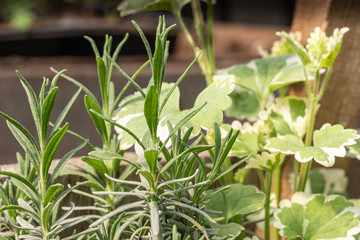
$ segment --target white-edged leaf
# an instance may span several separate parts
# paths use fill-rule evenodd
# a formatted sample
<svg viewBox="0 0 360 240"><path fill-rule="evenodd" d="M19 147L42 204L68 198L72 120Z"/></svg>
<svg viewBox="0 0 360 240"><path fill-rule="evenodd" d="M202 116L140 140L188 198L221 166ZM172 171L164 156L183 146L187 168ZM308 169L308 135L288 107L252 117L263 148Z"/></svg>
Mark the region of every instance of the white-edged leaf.
<svg viewBox="0 0 360 240"><path fill-rule="evenodd" d="M292 135L287 135L269 139L265 148L272 152L281 152L285 154L294 154L297 161L304 163L313 159L320 164L327 167L333 166L335 162L335 157L344 157L346 153L346 150L344 146L355 144L355 140L360 136L356 134L356 130L349 129L345 129L345 131L341 125L334 125L326 124L319 130L314 131L314 136L313 138L314 146L305 146L299 137Z"/></svg>
<svg viewBox="0 0 360 240"><path fill-rule="evenodd" d="M325 196L327 195L307 195L302 192L296 192L290 200L282 200L280 203L280 209L277 209L274 214L275 218L274 226L279 229L280 235L289 239L293 239L298 238L306 240L329 239L343 240L354 239L356 238L352 237L360 232L360 222L358 218L360 214L360 209L350 202L341 196L335 195Z"/></svg>
<svg viewBox="0 0 360 240"><path fill-rule="evenodd" d="M322 126L320 130L316 130L314 133L314 137L313 138L314 142L314 146L330 149L343 149L345 145L346 146L352 145L356 143L355 140L359 138L360 137L355 129L346 129L344 130L343 126L338 124L334 125L326 124Z"/></svg>
<svg viewBox="0 0 360 240"><path fill-rule="evenodd" d="M280 56L254 60L246 64L235 65L227 69L220 70L217 74L224 75L231 75L235 80L236 85L249 90L255 94L259 101L261 107L264 107L266 101L271 92L283 86L289 85L289 84L305 80L302 63L299 57L293 54L289 54Z"/></svg>
<svg viewBox="0 0 360 240"><path fill-rule="evenodd" d="M198 96L195 101L193 109L180 110L179 102L180 92L178 88L175 89L165 105L159 118L159 125L157 130L157 134L163 142L168 136L169 132L166 125L168 121L174 125L178 123L189 114L205 104L206 105L185 124L186 129L187 128L193 127L193 134L199 133L200 129L212 129L215 121L220 124L223 118L223 111L230 107L231 103L231 99L228 95L233 91L234 85L231 79L229 78L220 81L216 81L204 89ZM147 127L145 118L143 112L144 100L138 92L124 99L120 106L120 110L116 117L118 123L123 126L129 129L137 136L141 139L146 135L147 131L144 131ZM136 141L123 130L116 128L116 130L122 140L122 148L128 148ZM172 88L173 84L163 83L159 102L162 102Z"/></svg>

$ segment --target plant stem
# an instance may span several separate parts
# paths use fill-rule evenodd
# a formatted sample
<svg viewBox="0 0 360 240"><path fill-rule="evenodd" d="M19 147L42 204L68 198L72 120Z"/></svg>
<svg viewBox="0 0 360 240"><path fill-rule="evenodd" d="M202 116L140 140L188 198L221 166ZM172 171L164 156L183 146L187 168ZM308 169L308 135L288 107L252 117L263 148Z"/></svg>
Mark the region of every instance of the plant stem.
<svg viewBox="0 0 360 240"><path fill-rule="evenodd" d="M271 198L270 200L271 195L272 179L272 173L270 172L267 173L266 182L266 189L264 189L266 195L265 200L265 239L268 240L270 239L270 204Z"/></svg>
<svg viewBox="0 0 360 240"><path fill-rule="evenodd" d="M263 174L261 170L257 170L258 172L260 183L263 191L265 192L266 191L266 187L264 178Z"/></svg>
<svg viewBox="0 0 360 240"><path fill-rule="evenodd" d="M213 78L213 71L212 73L211 68L212 70L210 57L211 55L211 50L209 49L208 40L205 33L205 29L202 12L200 2L199 0L192 0L191 2L192 10L194 18L195 27L198 37L201 50L205 51L204 55L200 56L199 61L203 61L204 67L204 69L202 69L203 73L204 74L206 79L207 85L210 85L213 81L212 76ZM212 12L212 10L209 11Z"/></svg>
<svg viewBox="0 0 360 240"><path fill-rule="evenodd" d="M274 184L273 185L273 192L275 193L276 199L276 206L279 206L281 189L281 182L283 165L283 161L285 157L285 155L279 157L284 158L280 161L282 162L279 166L274 172L273 177ZM272 228L272 240L278 240L279 238L279 236L278 229L274 228Z"/></svg>
<svg viewBox="0 0 360 240"><path fill-rule="evenodd" d="M196 45L191 35L182 18L180 13L174 13L175 16L188 42L195 56L197 56L198 55L200 51L198 47ZM206 71L205 62L203 61L203 57L201 58L199 58L198 61L197 61L203 74L206 76Z"/></svg>
<svg viewBox="0 0 360 240"><path fill-rule="evenodd" d="M293 191L295 193L297 189L298 172L299 170L299 164L295 159L294 164L293 172L294 176Z"/></svg>
<svg viewBox="0 0 360 240"><path fill-rule="evenodd" d="M310 146L312 142L312 137L314 129L316 113L316 108L318 103L318 99L317 95L319 83L320 73L319 75L320 69L317 69L314 84L313 94L309 96L307 96L311 99L310 113L308 127L305 140L305 146ZM311 166L311 162L313 161L309 161L309 162L301 164L299 183L297 190L298 191L304 191L305 189L308 176Z"/></svg>
<svg viewBox="0 0 360 240"><path fill-rule="evenodd" d="M155 240L162 240L162 234L160 220L159 215L159 211L158 204L155 200L151 200L150 204L151 222L152 239Z"/></svg>
<svg viewBox="0 0 360 240"><path fill-rule="evenodd" d="M208 28L208 49L209 53L210 71L210 72L213 77L215 70L215 60L213 42L213 30L212 26L213 20L213 0L208 0L208 10L207 14Z"/></svg>
<svg viewBox="0 0 360 240"><path fill-rule="evenodd" d="M322 98L324 93L330 77L332 72L332 66L328 68L327 71L324 81L319 92L318 96L318 100L319 102Z"/></svg>

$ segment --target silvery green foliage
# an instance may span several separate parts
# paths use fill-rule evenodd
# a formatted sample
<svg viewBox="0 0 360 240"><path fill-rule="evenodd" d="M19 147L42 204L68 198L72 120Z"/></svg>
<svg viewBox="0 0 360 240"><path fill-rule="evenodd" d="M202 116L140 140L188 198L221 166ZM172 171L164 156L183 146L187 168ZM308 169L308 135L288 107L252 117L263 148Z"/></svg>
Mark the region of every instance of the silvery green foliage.
<svg viewBox="0 0 360 240"><path fill-rule="evenodd" d="M25 152L26 159L24 164L20 164L22 171L18 174L4 171L0 171L0 174L9 177L11 184L17 188L16 202L12 201L0 208L0 212L4 212L16 220L14 224L13 219L8 219L10 225L19 239L39 239L46 240L54 239L64 230L86 220L86 218L68 218L73 211L74 205L62 216L58 216L58 212L60 203L71 191L75 187L68 189L64 189L64 186L55 182L66 163L76 152L87 144L87 140L63 156L57 164L52 172L50 172L50 166L63 137L69 128L67 123L62 126L64 119L72 104L80 92L80 90L73 96L50 129L50 118L58 90L56 86L57 80L62 73L57 74L51 82L45 77L38 97L24 78L17 72L21 83L26 93L36 128L38 144L28 130L13 118L2 112L0 114L6 121L9 128ZM28 161L31 165L31 170L29 170L29 164L25 162ZM11 194L11 190L6 193Z"/></svg>
<svg viewBox="0 0 360 240"><path fill-rule="evenodd" d="M297 192L292 196L291 200L282 200L280 203L280 209L276 210L274 214L275 218L274 226L280 230L281 236L291 239L298 238L306 240L325 239L356 239L353 237L360 232L360 222L358 218L360 214L360 209L350 202L341 196L335 195L326 196L321 194L317 195L308 195L301 192Z"/></svg>
<svg viewBox="0 0 360 240"><path fill-rule="evenodd" d="M171 100L178 91L177 86L182 80L194 62L190 66L174 85L168 85L163 83L166 62L168 54L168 42L166 38L169 31L172 27L166 28L164 19L160 18L155 45L154 54L150 48L146 38L140 28L134 23L139 32L148 52L150 66L153 74L146 89L141 89L129 78L139 91L136 97L142 99L140 106L125 105L128 109L139 111L143 118L140 134L134 129L114 121L100 112L90 110L98 119L102 119L120 129L135 141L135 147L138 157L137 162L128 161L118 153L100 150L90 152L91 161L85 160L94 167L109 181L127 186L132 190L123 192L119 189L101 189L93 191L94 198L104 197L119 199L125 197L138 197L139 201L118 206L93 221L88 231L94 231L93 235L101 238L118 239L126 237L137 239L146 236L155 239L168 239L173 233L173 228L169 224L177 226L177 233L186 238L195 239L208 239L220 231L208 223L216 223L208 214L206 209L198 206L205 200L204 193L210 185L242 163L241 161L224 171L221 167L231 148L239 132L229 131L228 136L221 140L218 126L215 124L216 139L212 169L207 172L205 159L199 157L199 153L212 149L213 145L200 145L199 126L188 125L203 109L207 109L208 102L202 101L215 93L221 95L209 101L210 107L219 97L226 101L227 96L221 91L213 91L232 86L226 81L213 83L199 95L194 108L190 110L181 112L179 116L167 121L166 126L161 126L162 121L161 114L169 111L179 103L172 104ZM112 160L117 159L129 162L139 176L139 181L131 181L112 177L105 170L105 164L94 159ZM214 115L219 117L221 122L222 113L215 108L218 113ZM111 61L120 72L126 76L118 65ZM159 164L161 153L164 159L164 164ZM65 239L74 239L83 233L79 234ZM193 142L189 140L193 135L197 136ZM161 137L162 129L168 130ZM168 145L172 146L171 150L166 149ZM232 90L223 90L228 94ZM208 126L200 119L202 125ZM213 89L207 94L208 89ZM211 114L211 109L206 110ZM107 222L109 226L104 226Z"/></svg>
<svg viewBox="0 0 360 240"><path fill-rule="evenodd" d="M134 81L140 72L147 66L149 62L144 63L130 78L115 62L121 50L128 38L128 33L124 38L117 44L115 49L112 53L113 38L106 35L105 40L101 56L100 52L93 39L89 37L85 37L90 43L93 49L97 65L100 95L101 99L98 100L92 92L83 84L68 76L62 75L64 78L82 89L85 94L84 103L87 111L101 139L102 143L102 147L95 147L90 144L91 150L87 156L82 157L82 161L87 164L85 168L71 169L65 169L64 174L68 174L80 176L87 181L83 183L92 191L126 191L130 189L120 183L109 180L105 175L122 180L126 179L134 170L132 163L123 157L124 152L120 148L121 141L115 132L114 126L110 123L116 112L118 103L121 101L122 97L130 85L138 86ZM94 206L87 206L75 207L73 211L81 211L85 212L94 211L101 216L112 211L119 206L123 196L98 196L90 194L85 190L74 189L73 192L77 194L91 199L95 202ZM124 76L128 82L119 93L116 92L115 85L112 79L112 72L116 67ZM110 232L110 229L115 220L115 217L104 223L101 228L108 229L103 232ZM122 162L128 162L128 167L120 168ZM98 228L87 229L87 233L96 231ZM64 207L68 211L71 207ZM54 73L58 71L53 69Z"/></svg>
<svg viewBox="0 0 360 240"><path fill-rule="evenodd" d="M347 146L355 144L355 139L360 138L356 130L350 129L345 129L340 125L334 125L326 124L321 127L321 129L314 132L313 140L314 144L313 146L305 146L301 139L294 135L287 135L276 138L269 139L265 148L272 152L280 152L286 154L294 154L297 161L302 162L307 162L313 159L320 164L327 167L333 166L335 162L335 157L344 157L346 154L345 146Z"/></svg>
<svg viewBox="0 0 360 240"><path fill-rule="evenodd" d="M205 207L200 207L198 205L210 197L202 194L213 183L220 178L223 174L220 167L231 146L236 136L229 135L227 140L219 145L214 145L218 150L212 171L206 174L205 165L205 159L199 158L196 153L209 149L209 146L204 146L193 144L186 146L191 132L190 128L182 139L180 131L172 137L172 148L171 153L163 147L163 153L165 157L165 165L153 164L159 160L157 156L157 151L153 150L144 150L141 146L137 145L136 149L138 155L137 172L140 176L140 181L131 181L114 179L106 175L111 181L120 182L127 185L137 186L133 191L127 192L94 192L95 195L116 195L130 197L130 196L139 198L141 200L135 202L123 205L103 216L91 224L90 228L94 228L106 220L123 212L128 214L120 216L119 221L116 221L117 227L113 227L114 231L111 239L120 239L128 236L138 240L140 236L148 236L157 239L165 239L173 228L169 228L169 223L177 226L177 231L183 236L190 236L190 239L200 239L200 235L209 240L212 235L218 236L217 233L223 235L225 231L215 225L208 225L216 222L209 216L208 211ZM125 231L128 227L133 230L131 232ZM152 223L149 227L147 223ZM235 166L228 170L232 170Z"/></svg>
<svg viewBox="0 0 360 240"><path fill-rule="evenodd" d="M213 122L221 123L223 118L223 111L229 107L231 103L231 100L228 96L234 88L234 84L232 83L230 77L221 81L215 81L203 90L196 99L193 108L184 110L180 110L179 102L180 92L178 88L173 84L163 83L163 85L160 96L160 102L164 101L169 92L173 91L163 108L159 120L160 124L157 128L157 133L161 140L165 140L168 134L167 122L174 124L178 122L188 114L197 109L206 103L206 105L193 117L185 125L186 128L194 128L194 134L198 134L201 129L213 129ZM143 110L144 99L140 97L140 93L138 92L126 98L120 104L119 112L116 116L116 122L127 128L140 138L147 134L144 130L146 126L146 121ZM122 148L126 149L136 142L133 137L132 137L122 129L116 128L117 131L122 140Z"/></svg>

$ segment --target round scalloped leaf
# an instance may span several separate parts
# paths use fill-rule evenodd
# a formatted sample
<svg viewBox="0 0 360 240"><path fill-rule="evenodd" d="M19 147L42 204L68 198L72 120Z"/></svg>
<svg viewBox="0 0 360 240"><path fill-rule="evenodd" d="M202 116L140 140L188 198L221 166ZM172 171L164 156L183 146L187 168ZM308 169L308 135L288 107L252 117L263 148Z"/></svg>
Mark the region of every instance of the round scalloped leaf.
<svg viewBox="0 0 360 240"><path fill-rule="evenodd" d="M319 130L315 130L313 140L315 146L305 146L299 137L292 135L287 135L276 138L269 139L265 148L272 152L281 152L285 154L295 154L295 158L300 162L307 162L313 159L323 166L329 167L335 164L335 157L344 157L346 153L345 146L355 144L355 140L360 136L356 134L356 130L350 129L345 129L340 125L331 126L330 124L326 124Z"/></svg>
<svg viewBox="0 0 360 240"><path fill-rule="evenodd" d="M250 91L243 89L237 89L237 88L229 95L232 99L232 104L230 108L225 112L226 116L230 117L234 117L238 119L255 119L256 116L259 110L259 102L255 95Z"/></svg>
<svg viewBox="0 0 360 240"><path fill-rule="evenodd" d="M219 240L233 238L239 236L244 229L245 228L240 225L236 223L230 223L226 224L212 224L212 227L218 229L219 232L215 233L217 234L210 239Z"/></svg>
<svg viewBox="0 0 360 240"><path fill-rule="evenodd" d="M218 222L221 224L228 223L234 217L241 214L243 215L248 214L254 212L263 208L264 201L265 197L264 193L261 192L254 186L238 184L232 184L228 189L215 194L211 197L210 201L205 204L206 209L222 212L221 216L217 215L214 215L215 218L221 217L225 218L221 221Z"/></svg>
<svg viewBox="0 0 360 240"><path fill-rule="evenodd" d="M277 209L274 214L275 218L274 226L280 230L279 232L281 236L291 239L298 238L306 240L330 239L343 240L355 239L352 237L360 232L360 222L358 218L360 214L360 209L343 197L335 195L328 196L324 195L307 195L301 192L299 192L294 194L291 200L282 200L280 203L280 209Z"/></svg>
<svg viewBox="0 0 360 240"><path fill-rule="evenodd" d="M335 125L326 124L322 126L320 130L316 130L314 133L314 137L313 138L314 142L314 146L325 148L343 148L343 146L346 146L356 144L355 139L359 139L359 135L357 135L357 131L354 129L346 129L344 130L343 126L339 124Z"/></svg>
<svg viewBox="0 0 360 240"><path fill-rule="evenodd" d="M303 71L302 63L298 56L293 54L285 55L274 57L253 60L247 64L242 64L236 65L218 72L220 75L225 73L231 75L235 78L235 84L251 91L255 94L262 106L259 107L265 107L264 105L270 93L281 87L297 82L302 81L305 79Z"/></svg>
<svg viewBox="0 0 360 240"><path fill-rule="evenodd" d="M193 127L193 133L196 134L200 132L201 128L208 129L212 129L216 121L219 125L222 121L223 117L223 111L230 107L231 103L231 98L227 95L232 92L235 86L230 78L219 81L215 81L203 90L196 98L193 109L180 110L179 104L180 94L178 87L175 88L163 109L159 118L159 125L157 128L157 135L163 140L167 137L168 132L167 125L167 121L174 125L181 121L184 117L196 109L200 107L206 102L206 105L192 118L186 123L185 127ZM129 129L140 139L148 132L146 122L144 115L144 98L137 92L132 95L124 99L120 105L120 110L116 117L119 124ZM132 137L121 129L115 128L119 135L122 139L121 143L123 149L130 147L135 141ZM163 83L159 102L162 103L170 90L175 85L172 83ZM164 139L162 137L164 134Z"/></svg>

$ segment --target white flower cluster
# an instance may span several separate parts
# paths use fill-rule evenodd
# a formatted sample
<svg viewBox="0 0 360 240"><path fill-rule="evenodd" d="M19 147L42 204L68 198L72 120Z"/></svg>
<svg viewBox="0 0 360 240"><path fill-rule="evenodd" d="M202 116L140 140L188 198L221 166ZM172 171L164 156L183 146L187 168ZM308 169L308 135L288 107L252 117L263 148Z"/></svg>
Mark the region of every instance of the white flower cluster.
<svg viewBox="0 0 360 240"><path fill-rule="evenodd" d="M338 51L336 48L338 48L342 41L344 34L349 31L349 28L345 27L341 29L337 28L333 31L333 35L329 37L318 27L310 34L310 38L308 38L306 47L308 55L311 60L312 64L316 67L320 66L333 52Z"/></svg>

